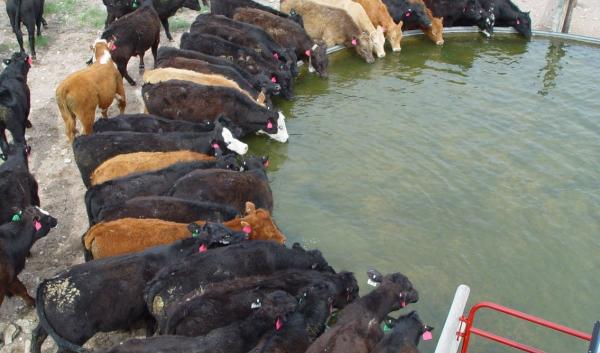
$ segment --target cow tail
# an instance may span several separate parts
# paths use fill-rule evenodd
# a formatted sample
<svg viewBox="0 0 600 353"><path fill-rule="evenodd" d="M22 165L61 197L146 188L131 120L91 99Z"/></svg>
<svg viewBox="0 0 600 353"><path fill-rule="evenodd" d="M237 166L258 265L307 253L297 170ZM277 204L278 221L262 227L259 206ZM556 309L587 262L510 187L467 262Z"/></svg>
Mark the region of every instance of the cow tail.
<svg viewBox="0 0 600 353"><path fill-rule="evenodd" d="M36 294L36 310L39 320L39 324L43 330L53 338L59 348L59 350L64 349L77 353L89 353L88 350L65 339L59 335L48 321L44 310L45 304L45 297L44 290L48 281L44 281L38 286ZM35 346L41 347L41 342L40 344ZM33 341L34 340L38 337L34 337ZM35 335L38 330L36 330ZM38 353L32 351L34 353Z"/></svg>
<svg viewBox="0 0 600 353"><path fill-rule="evenodd" d="M56 93L56 99L59 110L63 118L66 122L68 118L72 120L73 124L75 124L76 116L71 110L69 105L67 101L67 97L66 88L59 86Z"/></svg>

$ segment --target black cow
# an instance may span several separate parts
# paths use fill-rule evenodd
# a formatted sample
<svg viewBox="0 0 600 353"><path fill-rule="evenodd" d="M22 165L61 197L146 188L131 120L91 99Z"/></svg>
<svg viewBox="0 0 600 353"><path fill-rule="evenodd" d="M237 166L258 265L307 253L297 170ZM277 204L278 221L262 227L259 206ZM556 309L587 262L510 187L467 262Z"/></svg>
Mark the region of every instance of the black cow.
<svg viewBox="0 0 600 353"><path fill-rule="evenodd" d="M274 61L267 61L259 54L253 50L228 41L220 37L208 34L185 32L181 38L180 48L185 49L194 50L206 54L225 58L239 65L252 74L263 74L269 76L273 82L281 85L281 93L284 98L289 99L293 99L293 80L292 76L283 63L279 64Z"/></svg>
<svg viewBox="0 0 600 353"><path fill-rule="evenodd" d="M403 21L405 26L416 26L422 28L430 28L432 24L425 11L425 6L422 2L407 0L383 0L384 4L387 6L388 10L394 21L396 23Z"/></svg>
<svg viewBox="0 0 600 353"><path fill-rule="evenodd" d="M387 314L403 307L410 303L418 302L418 293L408 278L400 273L396 273L384 276L371 269L368 274L370 280L380 284L375 290L353 302L341 311L334 326L318 338L308 349L306 353L328 352L337 353L345 352L368 353L384 335L379 325Z"/></svg>
<svg viewBox="0 0 600 353"><path fill-rule="evenodd" d="M188 81L171 80L153 84L144 84L142 88L142 95L146 108L149 113L172 119L195 122L212 121L223 115L228 117L237 126L241 128L242 136L252 133L263 133L279 142L285 143L289 136L287 132L284 115L280 112L268 109L258 104L238 90L227 87L202 85Z"/></svg>
<svg viewBox="0 0 600 353"><path fill-rule="evenodd" d="M30 92L27 82L27 78L28 72L31 66L31 58L26 54L22 52L20 53L14 53L11 58L3 61L6 67L0 75L0 158L5 159L9 151L9 148L5 132L6 128L10 131L14 142L26 145L25 134L25 129L31 127L32 125L28 118L30 111Z"/></svg>
<svg viewBox="0 0 600 353"><path fill-rule="evenodd" d="M330 291L326 283L315 283L303 288L297 297L299 302L297 311L288 318L281 330L264 334L257 346L247 353L304 353L311 343L324 331L326 322L330 316L333 305L333 299Z"/></svg>
<svg viewBox="0 0 600 353"><path fill-rule="evenodd" d="M6 162L0 165L0 224L5 223L10 221L15 209L21 210L30 205L40 206L40 200L38 194L38 184L33 176L29 171L27 158L26 147L20 144L12 145Z"/></svg>
<svg viewBox="0 0 600 353"><path fill-rule="evenodd" d="M181 120L175 120L163 118L154 115L146 114L122 114L109 119L100 119L95 122L93 128L95 133L114 131L124 131L154 133L175 132L196 132L200 133L213 131L215 127L212 121L198 123L194 123ZM222 117L216 120L223 126L229 129L234 136L239 136L240 132L236 126L232 124L229 119Z"/></svg>
<svg viewBox="0 0 600 353"><path fill-rule="evenodd" d="M374 353L419 353L417 346L422 336L426 340L431 338L430 333L434 328L423 324L415 310L407 314L391 321L393 327L391 331L384 336L371 352Z"/></svg>
<svg viewBox="0 0 600 353"><path fill-rule="evenodd" d="M143 320L147 322L149 334L153 333L154 323L146 308L143 298L143 291L148 281L161 269L190 255L198 252L199 247L203 244L209 248L218 246L223 239L231 240L240 238L221 225L212 224L206 226L198 236L176 242L168 245L151 248L142 252L107 258L76 265L41 283L38 287L36 301L37 312L40 322L32 336L32 352L40 353L43 342L50 334L59 347L59 351L87 352L80 347L96 333L130 328L134 323Z"/></svg>
<svg viewBox="0 0 600 353"><path fill-rule="evenodd" d="M156 196L164 194L173 184L176 180L189 173L197 169L206 168L226 168L235 170L239 169L237 162L232 154L226 156L220 157L215 161L202 161L179 163L157 171L137 174L107 181L101 184L93 186L87 190L85 197L85 201L90 227L101 220L100 214L104 208L115 207L122 204L126 201L135 197L148 196Z"/></svg>
<svg viewBox="0 0 600 353"><path fill-rule="evenodd" d="M181 298L186 294L215 282L219 282L239 277L262 275L267 275L286 269L309 269L334 273L318 250L306 251L297 243L290 249L271 241L264 241L256 240L213 250L209 253L202 253L194 255L161 270L147 286L145 292L146 303L153 316L158 320L164 320L166 316L165 309Z"/></svg>
<svg viewBox="0 0 600 353"><path fill-rule="evenodd" d="M250 156L244 164L244 171L236 171L216 169L200 170L193 171L176 181L166 195L190 200L215 202L235 208L240 214L244 213L246 201L253 202L257 208L263 208L272 213L273 207L273 198L266 171L266 165L268 160Z"/></svg>
<svg viewBox="0 0 600 353"><path fill-rule="evenodd" d="M282 322L296 310L297 303L294 297L283 291L275 291L262 299L260 307L246 319L215 330L204 336L194 337L168 336L159 336L146 339L133 339L122 343L110 349L101 352L105 353L129 353L160 352L187 353L191 352L200 353L244 353L251 349L265 332L281 329Z"/></svg>
<svg viewBox="0 0 600 353"><path fill-rule="evenodd" d="M265 31L278 43L285 48L294 48L297 58L302 58L308 62L310 71L314 68L320 77L327 77L327 68L328 64L327 47L325 43L321 40L312 40L304 29L296 23L292 21L258 9L246 8L238 8L233 15L234 20L249 23L262 28Z"/></svg>
<svg viewBox="0 0 600 353"><path fill-rule="evenodd" d="M211 14L222 15L232 18L236 8L254 8L274 14L283 18L288 18L294 21L304 28L302 17L294 11L289 14L276 10L272 7L266 6L251 0L211 0Z"/></svg>
<svg viewBox="0 0 600 353"><path fill-rule="evenodd" d="M175 303L166 308L167 319L158 321L159 332L187 336L197 336L206 334L214 329L242 319L250 314L256 298L263 298L273 291L282 290L301 298L306 298L306 287L319 286L321 292L327 297L325 309L326 313L321 313L324 318L318 328L322 329L331 309L335 307L341 309L356 298L358 291L357 283L352 273L346 272L335 274L309 270L293 270L279 271L267 276L255 276L232 279L218 283L206 288L199 293L188 294Z"/></svg>
<svg viewBox="0 0 600 353"><path fill-rule="evenodd" d="M29 305L34 305L34 300L29 295L23 283L18 279L17 275L24 269L26 258L34 242L47 235L51 229L57 225L57 220L45 211L36 206L29 206L14 215L11 222L0 225L0 307L5 296L18 295Z"/></svg>
<svg viewBox="0 0 600 353"><path fill-rule="evenodd" d="M167 37L171 42L173 39L169 30L169 24L168 19L174 15L180 8L188 8L199 12L200 8L199 0L170 0L166 1L162 0L153 0L153 6L157 12L166 34ZM134 11L140 6L140 0L102 0L107 9L107 18L105 24L105 28L116 19ZM207 0L202 0L203 4L207 6Z"/></svg>
<svg viewBox="0 0 600 353"><path fill-rule="evenodd" d="M167 61L172 62L171 59L180 58L190 59L207 63L205 69L200 69L199 64L193 63L194 67L188 66L184 67L178 66L167 66L193 70L204 73L217 73L235 81L243 88L244 83L239 78L240 76L254 87L258 91L264 91L268 94L278 95L281 91L281 85L271 82L271 78L263 74L259 74L255 75L248 72L240 66L228 60L210 55L205 54L190 50L186 50L169 47L161 47L158 51L158 65Z"/></svg>
<svg viewBox="0 0 600 353"><path fill-rule="evenodd" d="M458 0L454 1L444 0L423 0L429 9L430 8L434 17L443 17L443 23L445 27L462 26L478 26L483 33L487 36L492 34L494 23L494 18L493 14L487 11L482 5L481 0Z"/></svg>
<svg viewBox="0 0 600 353"><path fill-rule="evenodd" d="M111 57L117 66L122 76L134 87L136 82L129 75L127 71L127 65L131 57L139 55L140 61L139 67L141 71L145 67L143 58L146 51L151 48L154 59L154 63L156 63L158 46L160 41L160 20L151 0L139 0L143 2L142 6L133 12L122 17L108 26L108 28L102 33L101 38L109 41L113 41L115 49L111 51Z"/></svg>
<svg viewBox="0 0 600 353"><path fill-rule="evenodd" d="M145 197L138 197L130 199L121 204L110 207L103 208L96 219L103 222L124 218L151 218L180 223L190 223L198 220L202 220L216 222L224 222L232 219L241 214L235 209L225 205L209 202L202 202L166 196L149 196Z"/></svg>
<svg viewBox="0 0 600 353"><path fill-rule="evenodd" d="M285 69L290 71L293 77L298 75L297 64L297 57L294 50L282 47L266 32L261 28L247 23L236 21L221 15L202 14L197 17L190 27L190 32L209 34L215 35L238 45L252 49L261 54L265 60L270 61L281 62L285 64Z"/></svg>
<svg viewBox="0 0 600 353"><path fill-rule="evenodd" d="M179 132L159 133L144 133L125 131L107 132L89 135L78 136L73 143L74 157L85 185L89 187L91 182L90 177L94 170L105 161L112 157L122 154L138 152L163 152L185 150L212 155L218 155L224 151L228 152L233 142L237 146L240 142L234 138L229 130L219 125L214 131L201 133L196 132L190 133ZM237 152L245 152L236 147Z"/></svg>
<svg viewBox="0 0 600 353"><path fill-rule="evenodd" d="M512 27L527 39L529 40L532 34L531 29L531 20L529 12L523 12L510 0L479 0L484 8L491 14L493 14L492 20L495 20L495 25L502 27ZM493 27L494 23L492 23L492 31ZM491 36L492 32L489 33Z"/></svg>
<svg viewBox="0 0 600 353"><path fill-rule="evenodd" d="M31 55L34 60L36 59L35 44L35 39L36 25L37 27L37 36L41 36L41 24L47 25L46 24L43 18L44 0L6 0L6 9L12 29L15 34L20 47L21 52L24 52L23 39L23 35L21 29L21 23L23 23L27 29L28 33Z"/></svg>

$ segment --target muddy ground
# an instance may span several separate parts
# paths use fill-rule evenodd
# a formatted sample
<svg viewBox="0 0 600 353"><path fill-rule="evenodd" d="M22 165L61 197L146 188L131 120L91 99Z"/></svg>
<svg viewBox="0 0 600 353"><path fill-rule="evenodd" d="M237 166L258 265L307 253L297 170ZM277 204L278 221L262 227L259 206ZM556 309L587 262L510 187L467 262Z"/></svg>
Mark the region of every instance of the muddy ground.
<svg viewBox="0 0 600 353"><path fill-rule="evenodd" d="M72 149L65 136L63 121L59 114L54 96L56 87L68 74L85 67L85 62L91 55L90 46L102 31L98 28L86 28L79 16L80 12L95 6L105 11L101 0L82 1L87 7L75 7L75 12L67 16L56 14L44 15L49 25L43 32L43 36L48 38L48 44L42 47L36 47L37 59L28 75L32 106L30 117L34 127L27 130L27 139L32 149L29 168L39 183L39 191L42 207L58 219L58 226L45 238L38 241L31 250L32 256L27 260L26 269L18 276L29 290L30 295L35 296L35 289L43 279L51 277L58 272L71 266L83 262L82 248L80 238L88 226L84 202L85 189L74 160ZM37 322L35 310L27 307L19 297L6 298L0 308L0 353L28 352L31 331ZM11 43L13 50L18 49L5 12L5 0L0 0L0 43ZM125 83L127 99L126 113L142 112L141 104L134 92L140 87L132 87ZM180 23L191 23L196 15L195 11L181 10L174 19ZM184 29L172 30L175 41L170 43L161 30L161 45L176 46ZM129 62L128 72L138 82L141 76L137 68L139 59L135 58ZM146 67L153 67L153 56L149 51L145 57ZM54 351L52 339L48 339L43 351ZM119 113L115 103L108 112L110 117ZM89 345L99 344L105 347L109 342L100 342L95 338ZM111 338L118 341L119 335L112 334ZM107 340L106 336L98 338L102 341Z"/></svg>

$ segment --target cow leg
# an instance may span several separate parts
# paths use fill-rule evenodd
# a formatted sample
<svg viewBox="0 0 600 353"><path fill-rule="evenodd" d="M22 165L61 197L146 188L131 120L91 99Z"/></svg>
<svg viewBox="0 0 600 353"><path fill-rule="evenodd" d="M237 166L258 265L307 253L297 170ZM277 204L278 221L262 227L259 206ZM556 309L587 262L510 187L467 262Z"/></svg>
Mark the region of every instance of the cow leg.
<svg viewBox="0 0 600 353"><path fill-rule="evenodd" d="M122 61L121 59L117 65L118 69L121 74L122 77L126 79L128 83L132 86L135 86L136 84L134 80L130 77L127 71L127 64L129 60L128 58L126 61Z"/></svg>
<svg viewBox="0 0 600 353"><path fill-rule="evenodd" d="M48 25L46 21L42 15L41 18L41 22L45 29L49 26Z"/></svg>
<svg viewBox="0 0 600 353"><path fill-rule="evenodd" d="M36 17L37 36L40 37L42 35L41 32L42 18L40 14L37 19Z"/></svg>
<svg viewBox="0 0 600 353"><path fill-rule="evenodd" d="M20 52L24 52L22 33L21 29L20 22L15 23L13 16L9 16L11 26L16 37L20 48Z"/></svg>
<svg viewBox="0 0 600 353"><path fill-rule="evenodd" d="M65 112L61 111L61 115L63 118L65 125L65 132L70 143L72 143L74 139L76 132L76 117L72 112L68 111Z"/></svg>
<svg viewBox="0 0 600 353"><path fill-rule="evenodd" d="M19 296L30 306L35 306L35 301L28 293L26 288L23 284L19 279L15 277L13 281L9 286L9 291L13 294Z"/></svg>
<svg viewBox="0 0 600 353"><path fill-rule="evenodd" d="M174 41L171 34L169 29L169 25L168 18L164 18L166 19L161 19L161 22L164 28L165 32L166 35L169 41L172 42Z"/></svg>
<svg viewBox="0 0 600 353"><path fill-rule="evenodd" d="M34 60L36 59L35 44L35 23L34 19L30 19L30 20L26 25L28 32L30 50L32 59Z"/></svg>
<svg viewBox="0 0 600 353"><path fill-rule="evenodd" d="M39 323L38 326L32 331L31 348L31 353L41 353L41 348L48 335L48 334Z"/></svg>
<svg viewBox="0 0 600 353"><path fill-rule="evenodd" d="M118 102L118 106L120 111L120 114L124 114L125 106L126 108L126 103L125 92L122 80L118 80L117 83L116 97Z"/></svg>
<svg viewBox="0 0 600 353"><path fill-rule="evenodd" d="M156 69L157 61L157 52L160 41L160 36L157 36L157 37L151 48L152 53L154 61L153 68Z"/></svg>
<svg viewBox="0 0 600 353"><path fill-rule="evenodd" d="M96 111L92 110L91 111L86 113L82 115L80 120L81 120L83 127L85 136L86 135L91 135L93 132L93 126L95 119L95 112ZM102 110L102 113L103 117L107 117L106 112L106 110Z"/></svg>
<svg viewBox="0 0 600 353"><path fill-rule="evenodd" d="M139 67L140 72L142 72L145 68L144 58L144 54L140 54L139 56L140 60Z"/></svg>

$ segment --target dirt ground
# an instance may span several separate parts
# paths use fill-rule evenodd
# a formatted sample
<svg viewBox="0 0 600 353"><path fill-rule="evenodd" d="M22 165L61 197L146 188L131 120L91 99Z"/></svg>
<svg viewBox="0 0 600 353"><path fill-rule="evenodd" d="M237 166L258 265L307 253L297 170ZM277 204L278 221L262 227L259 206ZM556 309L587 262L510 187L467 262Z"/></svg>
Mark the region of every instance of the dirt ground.
<svg viewBox="0 0 600 353"><path fill-rule="evenodd" d="M84 201L85 188L74 160L72 149L65 136L63 120L58 112L54 95L56 87L68 74L85 67L85 62L91 55L90 46L100 34L101 30L84 28L74 15L65 18L58 15L45 15L49 27L42 34L50 39L47 46L36 48L38 61L33 64L28 76L32 106L30 116L34 128L27 130L27 139L32 149L29 167L39 184L39 191L42 207L58 219L58 226L50 232L48 236L36 242L31 250L32 255L27 261L25 269L19 276L31 295L35 296L35 289L40 282L69 267L84 262L80 237L88 227ZM28 352L30 335L37 322L35 310L25 306L19 297L6 298L0 308L0 353ZM5 10L4 0L0 0L0 43L12 40L16 45ZM139 87L132 87L125 83L127 102L126 113L137 113L143 110L135 92ZM175 46L184 30L171 31L175 41L170 43L161 30L161 45ZM130 61L128 70L133 79L139 82L138 59L134 58ZM181 10L176 17L191 23L197 14L193 11ZM91 0L84 2L89 6L105 9L101 0ZM52 339L48 339L43 351L55 351ZM152 55L149 51L145 57L146 67L153 67ZM110 117L119 113L115 103L108 112ZM15 338L11 344L2 344L11 341L13 334ZM110 336L118 340L118 334ZM19 332L13 333L15 326Z"/></svg>
<svg viewBox="0 0 600 353"><path fill-rule="evenodd" d="M68 16L56 14L45 16L49 27L42 32L49 38L48 44L37 49L38 60L29 72L28 81L31 91L32 106L30 118L34 128L27 130L27 139L32 148L30 167L39 184L42 207L58 218L58 226L45 238L37 242L33 247L25 269L19 276L32 295L40 282L73 265L84 262L80 238L88 226L84 203L85 189L74 161L73 152L64 135L64 124L58 112L54 96L55 89L59 82L72 72L84 67L91 53L89 47L100 34L100 30L88 28L78 21L76 13ZM21 298L5 298L0 310L0 353L29 352L31 331L37 323L36 310L26 307ZM600 36L599 20L600 8L596 0L580 0L575 12L574 28L585 28L579 34ZM550 29L552 9L556 0L516 0L524 10L531 10L535 28ZM85 346L105 346L131 335L126 333L99 334ZM2 9L0 16L0 43L12 43L14 49L15 41L7 17ZM125 84L127 97L127 113L141 112L141 104L135 92L138 88ZM192 22L197 13L183 9L176 17L180 21ZM172 30L176 42L169 43L161 30L161 45L176 45L184 29ZM141 79L137 69L138 59L132 59L129 64L129 72L137 82ZM74 11L83 11L92 6L104 10L101 0L81 1L86 5ZM52 339L48 339L44 347L44 352L56 350ZM149 52L146 56L146 67L152 67L153 61ZM115 115L117 110L114 105L109 112L109 116ZM0 8L4 9L4 0L0 0ZM276 1L264 1L275 6ZM60 0L45 0L52 3Z"/></svg>

